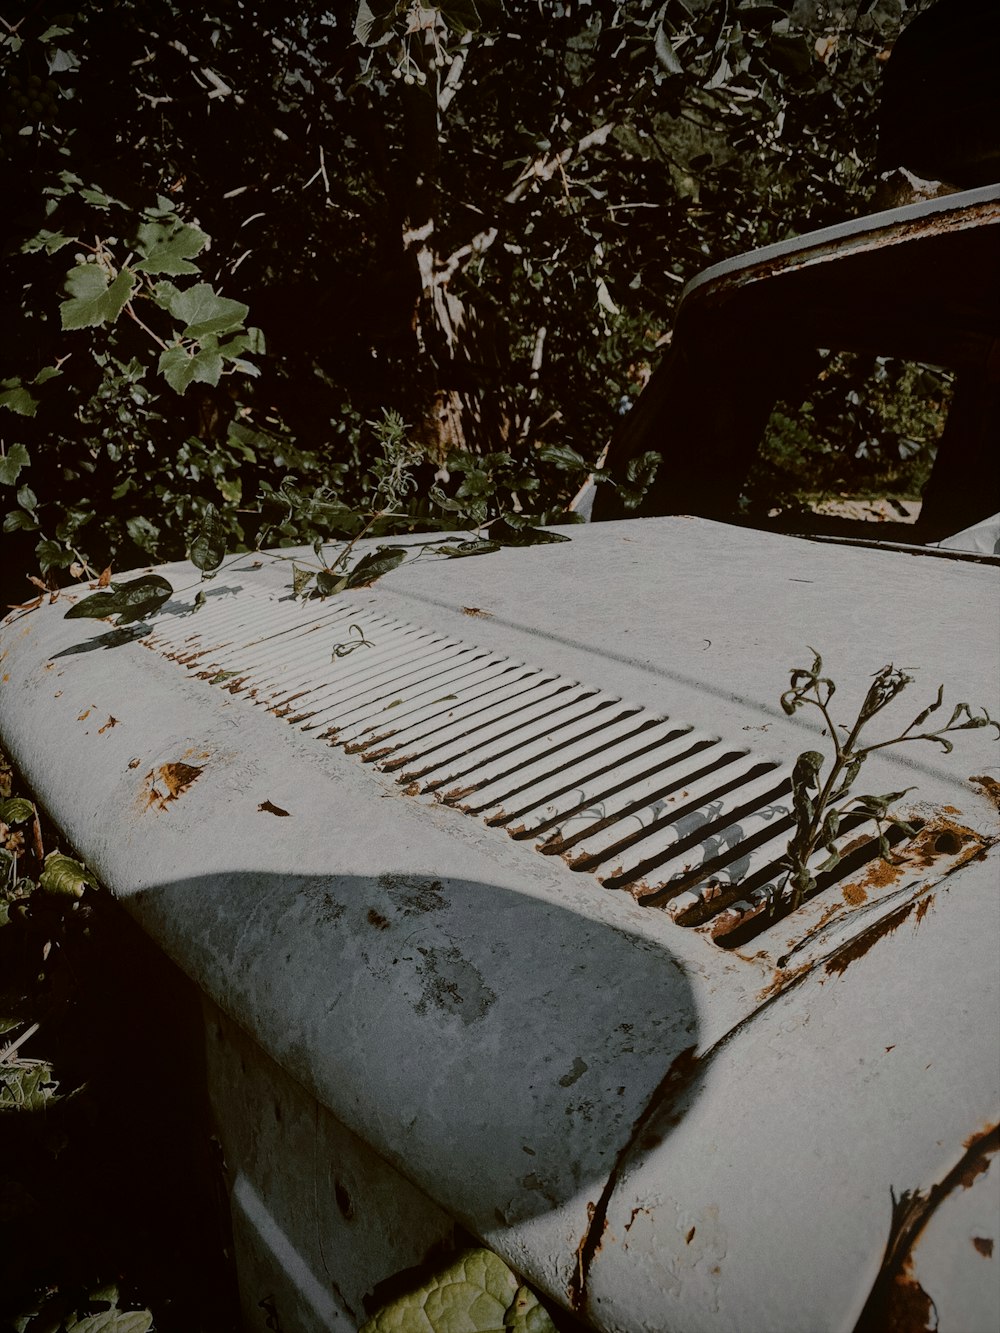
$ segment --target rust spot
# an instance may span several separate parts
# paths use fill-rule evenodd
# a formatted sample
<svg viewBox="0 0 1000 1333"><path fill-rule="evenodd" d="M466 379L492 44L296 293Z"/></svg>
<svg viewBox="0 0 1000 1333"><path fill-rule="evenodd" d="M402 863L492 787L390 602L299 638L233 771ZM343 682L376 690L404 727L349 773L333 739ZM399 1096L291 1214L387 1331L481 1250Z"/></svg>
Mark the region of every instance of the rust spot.
<svg viewBox="0 0 1000 1333"><path fill-rule="evenodd" d="M370 924L378 929L383 930L388 929L391 923L386 917L371 907L367 914L367 919Z"/></svg>
<svg viewBox="0 0 1000 1333"><path fill-rule="evenodd" d="M992 1257L994 1249L994 1243L993 1239L979 1236L973 1236L972 1242L977 1251L984 1257L988 1258Z"/></svg>
<svg viewBox="0 0 1000 1333"><path fill-rule="evenodd" d="M403 789L405 794L409 796L417 796L420 792L420 786L418 782L415 781L410 783Z"/></svg>
<svg viewBox="0 0 1000 1333"><path fill-rule="evenodd" d="M868 900L868 894L864 887L858 884L848 884L843 887L842 894L845 901L851 906L859 906Z"/></svg>
<svg viewBox="0 0 1000 1333"><path fill-rule="evenodd" d="M141 760L138 758L133 758L127 765L128 769L133 769L137 768L140 764Z"/></svg>
<svg viewBox="0 0 1000 1333"><path fill-rule="evenodd" d="M476 790L476 784L472 784L464 787L456 788L439 796L440 800L447 803L456 802L465 798Z"/></svg>
<svg viewBox="0 0 1000 1333"><path fill-rule="evenodd" d="M916 911L915 924L919 924L923 919L934 902L935 896L933 893L929 893L916 904Z"/></svg>
<svg viewBox="0 0 1000 1333"><path fill-rule="evenodd" d="M470 617L491 618L493 613L487 610L477 607L461 607L462 613Z"/></svg>
<svg viewBox="0 0 1000 1333"><path fill-rule="evenodd" d="M203 768L180 762L161 765L155 772L151 770L143 780L150 784L146 807L158 804L159 809L164 810L167 804L179 798L203 772ZM161 791L154 783L158 781L166 791Z"/></svg>
<svg viewBox="0 0 1000 1333"><path fill-rule="evenodd" d="M692 1226L685 1236L685 1242L688 1246L691 1243L696 1233L696 1229L695 1226Z"/></svg>
<svg viewBox="0 0 1000 1333"><path fill-rule="evenodd" d="M979 776L970 776L969 781L974 784L982 788L983 794L987 796L996 806L1000 811L1000 782L990 776L984 775Z"/></svg>
<svg viewBox="0 0 1000 1333"><path fill-rule="evenodd" d="M963 1156L943 1178L926 1190L906 1190L898 1198L892 1193L892 1214L888 1238L880 1272L855 1329L855 1333L923 1333L938 1326L933 1302L916 1280L912 1271L912 1256L922 1232L940 1204L958 1187L967 1188L978 1175L987 1169L988 1158L1000 1148L1000 1126L988 1125L967 1139Z"/></svg>
<svg viewBox="0 0 1000 1333"><path fill-rule="evenodd" d="M76 718L77 721L81 721L85 720L89 717L91 710L88 708Z"/></svg>
<svg viewBox="0 0 1000 1333"><path fill-rule="evenodd" d="M587 1276L594 1257L599 1251L607 1223L607 1212L610 1200L617 1186L620 1174L633 1147L645 1134L653 1117L682 1094L695 1075L699 1064L694 1044L679 1052L634 1123L632 1135L618 1153L598 1201L587 1205L588 1226L576 1249L577 1262L568 1287L569 1307L578 1312L585 1302Z"/></svg>
<svg viewBox="0 0 1000 1333"><path fill-rule="evenodd" d="M98 729L98 735L103 734L118 724L119 720L112 715L109 715L107 722Z"/></svg>
<svg viewBox="0 0 1000 1333"><path fill-rule="evenodd" d="M640 1213L649 1213L649 1208L638 1206L632 1209L629 1220L625 1225L625 1232L629 1231Z"/></svg>
<svg viewBox="0 0 1000 1333"><path fill-rule="evenodd" d="M981 1130L976 1132L963 1142L963 1146L967 1149L974 1149L1000 1130L1000 1124L988 1124Z"/></svg>
<svg viewBox="0 0 1000 1333"><path fill-rule="evenodd" d="M793 968L778 968L775 972L771 982L756 995L757 1003L762 1003L783 991L788 985L808 970L811 965L805 962Z"/></svg>
<svg viewBox="0 0 1000 1333"><path fill-rule="evenodd" d="M897 929L914 909L915 903L909 902L898 908L860 934L826 962L825 969L828 974L842 975L850 964L863 956L880 940Z"/></svg>
<svg viewBox="0 0 1000 1333"><path fill-rule="evenodd" d="M363 756L364 762L374 762L382 758L391 753L393 747L383 747L381 749L370 751ZM362 742L356 746L357 751L363 749L369 742ZM344 751L351 752L352 747L347 746Z"/></svg>
<svg viewBox="0 0 1000 1333"><path fill-rule="evenodd" d="M511 838L520 838L526 836L528 831L525 824L521 823L507 828L506 831Z"/></svg>
<svg viewBox="0 0 1000 1333"><path fill-rule="evenodd" d="M902 875L903 867L878 856L867 868L865 874L865 883L870 887L882 888L891 884Z"/></svg>
<svg viewBox="0 0 1000 1333"><path fill-rule="evenodd" d="M258 812L263 812L270 813L276 816L285 817L289 816L290 812L273 804L270 800L266 800L259 804L257 808Z"/></svg>
<svg viewBox="0 0 1000 1333"><path fill-rule="evenodd" d="M916 1279L908 1270L896 1276L886 1295L884 1327L887 1333L934 1333L938 1326L934 1303Z"/></svg>

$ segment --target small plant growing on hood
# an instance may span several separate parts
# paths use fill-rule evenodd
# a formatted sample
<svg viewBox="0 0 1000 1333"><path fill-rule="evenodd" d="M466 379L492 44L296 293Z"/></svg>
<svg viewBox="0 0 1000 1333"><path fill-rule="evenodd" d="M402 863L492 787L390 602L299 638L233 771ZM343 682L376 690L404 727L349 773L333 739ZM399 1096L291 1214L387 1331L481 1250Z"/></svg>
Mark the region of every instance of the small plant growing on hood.
<svg viewBox="0 0 1000 1333"><path fill-rule="evenodd" d="M846 815L874 819L878 830L880 853L886 859L890 853L887 831L895 828L910 836L915 830L889 809L913 788L876 795L854 793L855 783L868 756L878 750L912 741L931 741L948 753L954 748L948 733L991 726L1000 734L1000 725L984 710L975 713L965 701L955 704L946 724L927 729L928 719L943 706L944 686L939 687L936 698L898 735L862 745L861 733L915 678L890 663L876 672L851 728L835 723L828 708L836 687L831 678L822 675L823 661L813 648L813 666L792 668L789 688L779 700L786 715L808 706L819 709L834 750L830 767L825 771L826 758L820 751L805 751L797 757L792 776L794 830L783 859L787 872L782 888L791 887L790 905L793 909L816 888L816 876L835 868L842 855L835 842ZM816 868L809 865L820 846L829 852L828 858Z"/></svg>

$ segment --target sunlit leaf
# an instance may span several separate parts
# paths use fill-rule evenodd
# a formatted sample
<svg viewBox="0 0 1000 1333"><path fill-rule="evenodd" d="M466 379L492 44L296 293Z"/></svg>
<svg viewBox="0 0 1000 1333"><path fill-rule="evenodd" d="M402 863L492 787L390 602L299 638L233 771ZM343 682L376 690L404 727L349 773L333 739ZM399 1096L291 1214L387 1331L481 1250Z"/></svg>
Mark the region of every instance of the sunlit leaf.
<svg viewBox="0 0 1000 1333"><path fill-rule="evenodd" d="M24 798L18 797L13 797L0 801L0 823L11 825L25 822L34 817L35 808L32 802Z"/></svg>
<svg viewBox="0 0 1000 1333"><path fill-rule="evenodd" d="M447 544L434 548L437 553L442 554L450 558L459 558L490 553L500 550L502 546L500 542L486 539L472 539L467 541L451 544Z"/></svg>
<svg viewBox="0 0 1000 1333"><path fill-rule="evenodd" d="M353 568L347 578L345 586L349 588L364 586L377 580L405 561L407 554L406 548L394 547L384 547L364 556Z"/></svg>
<svg viewBox="0 0 1000 1333"><path fill-rule="evenodd" d="M684 68L664 27L662 22L658 25L655 35L654 43L655 51L658 61L668 74L675 75L683 75Z"/></svg>
<svg viewBox="0 0 1000 1333"><path fill-rule="evenodd" d="M126 583L111 583L111 592L99 591L84 599L66 611L65 618L84 618L101 619L114 615L118 617L116 624L122 625L142 619L155 613L172 595L172 585L160 575L147 575Z"/></svg>
<svg viewBox="0 0 1000 1333"><path fill-rule="evenodd" d="M0 1114L7 1112L42 1112L54 1100L58 1100L58 1083L54 1076L52 1065L45 1061L23 1059L0 1066Z"/></svg>
<svg viewBox="0 0 1000 1333"><path fill-rule="evenodd" d="M39 880L40 887L48 893L76 898L80 898L88 885L96 887L96 881L89 871L79 862L61 853L54 852L46 856Z"/></svg>
<svg viewBox="0 0 1000 1333"><path fill-rule="evenodd" d="M249 307L243 303L216 295L209 283L198 283L172 296L168 306L170 313L185 324L182 336L192 338L201 338L209 334L218 334L241 327L249 311Z"/></svg>
<svg viewBox="0 0 1000 1333"><path fill-rule="evenodd" d="M205 506L200 529L190 547L190 560L206 576L213 574L221 564L226 555L226 526L215 506L210 503Z"/></svg>
<svg viewBox="0 0 1000 1333"><path fill-rule="evenodd" d="M554 1333L554 1325L537 1299L498 1256L487 1250L479 1248L466 1251L451 1264L428 1277L419 1288L398 1298L379 1312L361 1328L361 1333L500 1333L508 1329L523 1333Z"/></svg>
<svg viewBox="0 0 1000 1333"><path fill-rule="evenodd" d="M23 444L15 443L9 449L6 455L0 458L0 484L9 485L15 485L21 470L31 464L28 452Z"/></svg>
<svg viewBox="0 0 1000 1333"><path fill-rule="evenodd" d="M60 305L62 328L68 330L99 326L116 321L129 298L135 281L133 273L128 269L122 270L114 280L109 282L107 273L100 265L83 263L71 270L67 276L65 286L72 296Z"/></svg>
<svg viewBox="0 0 1000 1333"><path fill-rule="evenodd" d="M145 257L136 262L135 268L154 275L165 274L173 275L198 273L198 267L188 261L198 255L207 243L208 237L196 227L184 226L172 231L160 224L148 223L139 227L139 247Z"/></svg>
<svg viewBox="0 0 1000 1333"><path fill-rule="evenodd" d="M540 529L529 526L515 527L506 518L500 518L489 527L490 539L504 546L519 547L570 541L569 536L547 529Z"/></svg>
<svg viewBox="0 0 1000 1333"><path fill-rule="evenodd" d="M6 407L11 411L24 416L34 416L39 402L18 380L8 380L2 382L3 386L0 396L0 407Z"/></svg>

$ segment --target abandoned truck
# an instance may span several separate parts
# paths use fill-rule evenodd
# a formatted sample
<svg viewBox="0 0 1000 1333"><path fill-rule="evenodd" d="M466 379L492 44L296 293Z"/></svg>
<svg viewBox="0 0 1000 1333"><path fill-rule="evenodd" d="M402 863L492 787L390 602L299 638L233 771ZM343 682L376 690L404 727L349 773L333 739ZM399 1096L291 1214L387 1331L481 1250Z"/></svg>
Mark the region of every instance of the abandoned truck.
<svg viewBox="0 0 1000 1333"><path fill-rule="evenodd" d="M246 1326L313 1331L378 1325L378 1293L459 1234L491 1250L572 1326L637 1333L843 1333L899 1327L989 1333L1000 1324L998 753L995 727L964 724L999 714L997 565L977 536L948 540L996 512L983 440L998 381L998 189L907 207L726 264L691 285L678 318L673 351L611 451L611 471L649 447L665 456L644 517L566 528L567 540L458 560L407 559L384 580L311 601L293 596L290 551L245 555L204 584L191 564L155 570L173 591L153 617L117 628L65 615L66 601L9 617L1 630L0 738L65 836L202 996L206 1092L225 1153ZM753 437L803 347L873 347L958 368L956 434L942 443L920 529L836 541L764 531L733 519Z"/></svg>

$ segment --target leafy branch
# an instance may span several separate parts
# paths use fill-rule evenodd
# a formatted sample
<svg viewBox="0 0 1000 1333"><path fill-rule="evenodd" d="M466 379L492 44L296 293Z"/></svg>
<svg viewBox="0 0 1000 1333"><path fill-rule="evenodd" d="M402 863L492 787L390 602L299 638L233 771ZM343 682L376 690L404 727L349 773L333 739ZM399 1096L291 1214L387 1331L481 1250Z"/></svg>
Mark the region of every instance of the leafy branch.
<svg viewBox="0 0 1000 1333"><path fill-rule="evenodd" d="M789 717L805 706L816 708L822 716L834 751L829 770L824 773L825 756L818 751L805 751L797 757L792 776L794 830L783 859L787 872L782 889L791 884L791 905L794 909L816 887L816 876L835 868L843 854L836 842L845 816L856 815L876 821L881 856L888 858L890 851L886 829L896 828L910 836L915 830L889 809L913 788L881 794L854 794L853 789L867 757L878 750L912 741L928 741L940 745L946 754L954 749L949 733L994 726L1000 738L1000 724L984 710L975 713L965 701L955 705L945 725L927 728L928 719L944 705L944 686L939 687L936 698L898 735L862 745L861 734L872 720L912 683L915 678L890 663L875 673L852 727L835 724L829 706L836 689L833 679L823 675L822 657L812 648L813 666L792 668L789 689L781 695L781 707ZM821 846L830 854L814 872L809 863Z"/></svg>

